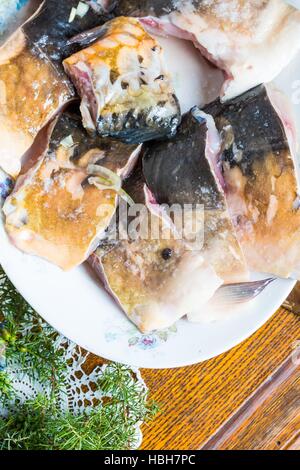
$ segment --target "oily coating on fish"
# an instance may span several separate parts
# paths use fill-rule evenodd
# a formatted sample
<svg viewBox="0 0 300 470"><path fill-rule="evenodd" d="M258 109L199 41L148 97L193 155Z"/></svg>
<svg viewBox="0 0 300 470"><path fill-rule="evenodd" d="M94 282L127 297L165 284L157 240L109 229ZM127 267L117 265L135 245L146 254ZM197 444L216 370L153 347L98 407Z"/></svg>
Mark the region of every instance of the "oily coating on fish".
<svg viewBox="0 0 300 470"><path fill-rule="evenodd" d="M161 229L161 238L152 238L150 229L147 237L102 241L97 251L91 257L89 261L107 290L117 302L131 320L144 333L168 327L172 325L183 316L193 311L196 305L199 309L207 303L223 282L216 274L212 267L207 264L198 252L191 250L186 242L173 236L166 236L169 229L166 225L163 214L149 203L145 183L139 167L126 183L125 188L129 195L141 204L145 204L145 210L140 217L140 226L147 225L151 222L159 225Z"/></svg>
<svg viewBox="0 0 300 470"><path fill-rule="evenodd" d="M70 270L85 261L98 244L98 239L108 227L117 207L118 195L113 185L101 188L93 184L97 176L93 169L101 167L114 172L121 178L128 176L135 164L140 150L139 146L132 146L99 138L90 138L80 124L80 115L76 117L65 114L59 118L46 152L41 154L38 162L26 174L19 177L13 192L4 204L5 226L8 234L15 246L24 252L44 258L65 270Z"/></svg>
<svg viewBox="0 0 300 470"><path fill-rule="evenodd" d="M270 89L260 86L225 104L216 101L205 110L214 117L223 141L223 170L228 204L237 232L238 236L249 266L256 271L269 273L282 277L300 278L300 218L297 177L297 170L293 152L293 122L282 106L282 96L278 102L278 95Z"/></svg>
<svg viewBox="0 0 300 470"><path fill-rule="evenodd" d="M229 215L218 167L219 138L214 125L213 120L196 108L185 116L176 136L169 142L155 142L148 145L143 160L143 170L147 184L158 203L171 205L178 204L185 210L184 205L192 205L194 212L196 205L204 205L204 243L200 253L208 263L212 265L218 275L227 283L240 281L247 278L248 273L243 255L240 247Z"/></svg>
<svg viewBox="0 0 300 470"><path fill-rule="evenodd" d="M61 62L65 55L74 50L74 45L67 48L67 40L73 35L93 26L106 19L90 9L83 18L76 17L73 22L69 23L70 12L72 7L77 7L78 0L67 0L63 2L56 0L45 0L37 11L0 49L0 137L1 141L0 156L0 167L14 178L20 173L22 163L22 156L29 149L40 130L71 100L75 99L75 88L64 72Z"/></svg>
<svg viewBox="0 0 300 470"><path fill-rule="evenodd" d="M71 56L63 62L67 72L71 77L82 99L81 108L84 125L91 133L97 131L99 135L117 138L128 143L139 143L156 138L163 138L174 134L181 119L179 103L175 95L170 75L166 69L161 47L156 40L147 33L139 21L133 18L119 17L107 23L95 33L100 38L87 48Z"/></svg>

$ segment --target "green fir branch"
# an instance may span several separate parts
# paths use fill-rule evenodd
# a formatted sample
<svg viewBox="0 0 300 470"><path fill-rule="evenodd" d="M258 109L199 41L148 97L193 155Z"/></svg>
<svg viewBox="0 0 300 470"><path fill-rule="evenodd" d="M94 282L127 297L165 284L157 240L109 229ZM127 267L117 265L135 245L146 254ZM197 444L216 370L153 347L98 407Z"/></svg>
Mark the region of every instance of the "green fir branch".
<svg viewBox="0 0 300 470"><path fill-rule="evenodd" d="M0 266L0 321L3 322L0 329L0 338L5 344L5 357L8 368L17 362L19 368L25 372L32 380L37 380L46 385L50 382L54 384L60 384L67 367L63 358L64 351L56 347L55 341L59 336L28 304L16 290L3 271ZM2 397L2 390L0 386L0 402Z"/></svg>
<svg viewBox="0 0 300 470"><path fill-rule="evenodd" d="M7 417L0 418L0 450L123 450L134 448L137 444L137 427L141 422L151 419L157 411L156 405L152 403L147 403L145 392L141 393L141 385L137 382L127 382L128 377L133 373L130 368L116 364L111 364L105 371L103 380L109 385L109 389L104 390L100 388L101 392L110 394L109 400L103 399L101 403L89 412L76 415L69 413L63 413L57 408L55 400L40 396L34 400L26 402ZM119 389L120 379L123 385Z"/></svg>
<svg viewBox="0 0 300 470"><path fill-rule="evenodd" d="M156 404L148 401L146 390L129 367L117 364L108 365L99 378L97 386L103 399L91 411L76 415L60 410L57 401L57 392L63 384L63 378L67 368L64 358L64 350L56 346L59 335L41 319L17 292L0 267L0 358L5 355L7 369L0 370L0 402L6 404L13 399L17 399L9 374L9 368L15 365L30 377L51 386L52 392L50 397L42 395L33 400L29 400L0 416L0 450L121 450L135 447L137 443L137 427L140 423L152 419L158 410Z"/></svg>

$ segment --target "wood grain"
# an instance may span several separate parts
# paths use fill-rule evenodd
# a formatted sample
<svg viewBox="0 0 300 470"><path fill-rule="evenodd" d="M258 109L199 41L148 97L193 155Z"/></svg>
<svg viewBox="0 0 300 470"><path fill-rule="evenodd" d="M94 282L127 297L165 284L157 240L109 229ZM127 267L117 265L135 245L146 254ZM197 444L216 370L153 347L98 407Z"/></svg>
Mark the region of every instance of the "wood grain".
<svg viewBox="0 0 300 470"><path fill-rule="evenodd" d="M220 428L280 366L292 352L296 341L300 339L300 318L281 308L266 325L242 344L225 354L199 365L173 370L143 370L142 374L151 392L151 397L160 403L163 412L150 424L144 427L144 437L143 448L149 450L195 450L201 448ZM297 368L288 380L283 382L282 387L272 394L269 400L259 406L256 414L251 414L250 421L241 430L240 441L236 435L232 435L232 440L222 444L223 448L260 448L265 445L271 448L300 448L299 435L299 402L295 397L299 392L299 372ZM270 433L265 433L273 419L282 424ZM253 436L258 432L261 438L254 440ZM285 414L286 399L289 404L288 410ZM264 419L264 415L269 415L269 421Z"/></svg>
<svg viewBox="0 0 300 470"><path fill-rule="evenodd" d="M150 397L159 403L162 411L151 423L143 426L144 439L142 448L146 450L186 450L209 449L281 449L300 450L300 371L296 364L291 363L291 353L300 364L300 349L297 354L293 347L300 345L300 317L281 308L269 322L250 338L229 352L207 362L189 367L170 370L141 370L142 374L150 391ZM87 374L97 365L103 363L103 359L90 355L89 361L85 365Z"/></svg>
<svg viewBox="0 0 300 470"><path fill-rule="evenodd" d="M290 448L290 442L294 443L299 433L300 388L300 377L299 375L300 363L294 361L292 355L277 369L277 371L271 376L259 387L218 431L202 448L204 450L268 450L285 449Z"/></svg>

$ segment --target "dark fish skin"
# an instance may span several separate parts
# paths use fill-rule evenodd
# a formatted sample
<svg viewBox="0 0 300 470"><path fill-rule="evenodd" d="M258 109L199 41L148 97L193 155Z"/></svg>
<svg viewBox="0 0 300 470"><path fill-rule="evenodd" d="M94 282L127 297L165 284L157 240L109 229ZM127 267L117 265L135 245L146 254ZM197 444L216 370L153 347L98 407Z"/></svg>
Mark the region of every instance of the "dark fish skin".
<svg viewBox="0 0 300 470"><path fill-rule="evenodd" d="M34 18L23 26L23 30L28 40L28 42L33 49L40 48L47 58L58 66L63 70L61 63L63 59L73 53L76 49L68 43L71 38L85 31L96 27L104 23L111 18L107 13L96 12L91 6L83 18L76 16L72 22L69 22L70 15L72 8L78 7L78 0L45 0L38 13Z"/></svg>
<svg viewBox="0 0 300 470"><path fill-rule="evenodd" d="M192 114L189 113L183 117L182 123L176 136L168 142L161 141L148 144L146 148L143 160L143 170L147 184L159 203L171 205L174 204L204 204L207 210L212 209L225 210L226 205L224 196L220 191L216 180L213 174L206 158L200 158L205 154L207 127L204 121L201 125Z"/></svg>
<svg viewBox="0 0 300 470"><path fill-rule="evenodd" d="M166 138L170 137L176 133L176 129L180 122L180 115L175 113L179 108L179 103L177 97L173 94L173 99L174 115L169 118L161 118L157 117L150 121L147 112L140 112L137 116L133 109L127 112L126 115L118 115L116 114L112 116L112 123L108 123L105 119L101 118L98 120L97 129L100 135L107 136L118 139L128 144L132 144L141 143L157 139ZM159 112L159 105L158 107L158 114Z"/></svg>
<svg viewBox="0 0 300 470"><path fill-rule="evenodd" d="M143 159L143 170L146 182L158 203L171 205L200 204L204 205L204 243L201 253L206 261L213 266L216 272L226 283L239 281L243 278L247 279L247 270L244 260L228 211L224 193L210 162L206 154L206 146L208 138L208 124L204 119L198 120L193 111L184 117L176 136L169 142L155 142L148 144Z"/></svg>
<svg viewBox="0 0 300 470"><path fill-rule="evenodd" d="M79 110L75 107L61 115L54 129L49 145L49 154L53 153L55 154L61 143L66 137L71 136L74 144L73 153L70 159L71 164L81 168L86 168L90 163L104 167L123 177L127 178L134 169L139 153L139 149L137 145L128 145L123 143L118 140L101 138L100 136L90 136L83 127ZM132 165L128 165L131 158L133 158ZM133 157L136 153L136 158Z"/></svg>
<svg viewBox="0 0 300 470"><path fill-rule="evenodd" d="M12 191L14 185L13 180L0 170L0 207L2 207L2 204Z"/></svg>
<svg viewBox="0 0 300 470"><path fill-rule="evenodd" d="M142 1L136 0L119 0L115 9L114 12L117 16L121 15L128 16L144 16L153 15L158 16L169 13L175 10L173 0L155 0L157 1L147 0Z"/></svg>
<svg viewBox="0 0 300 470"><path fill-rule="evenodd" d="M119 0L114 11L115 15L124 15L141 17L144 16L160 16L168 14L174 11L180 10L180 4L184 5L185 1L180 2L175 0L155 0L157 1L149 0ZM190 5L192 3L196 8L203 0L194 0L193 2L189 1Z"/></svg>
<svg viewBox="0 0 300 470"><path fill-rule="evenodd" d="M207 107L205 111L213 116L223 141L223 169L226 197L238 237L250 268L255 271L269 273L280 277L300 279L300 238L299 234L300 218L297 177L297 171L284 124L288 122L288 128L293 126L292 119L289 123L289 117L274 99L274 92L264 86L260 86L225 104L216 101Z"/></svg>
<svg viewBox="0 0 300 470"><path fill-rule="evenodd" d="M214 117L218 129L222 132L224 149L223 154L223 160L232 168L237 167L241 169L243 175L250 178L255 176L255 161L262 163L268 153L278 154L279 160L289 147L287 137L277 113L270 103L266 90L264 86L259 86L234 99L224 105L218 100L205 108L206 112ZM237 161L237 153L242 157L241 161ZM229 126L226 131L226 125Z"/></svg>
<svg viewBox="0 0 300 470"><path fill-rule="evenodd" d="M125 180L123 185L124 189L130 196L135 203L136 204L145 204L144 186L146 183L143 174L142 165L142 161L140 158L136 167L130 176L130 177Z"/></svg>

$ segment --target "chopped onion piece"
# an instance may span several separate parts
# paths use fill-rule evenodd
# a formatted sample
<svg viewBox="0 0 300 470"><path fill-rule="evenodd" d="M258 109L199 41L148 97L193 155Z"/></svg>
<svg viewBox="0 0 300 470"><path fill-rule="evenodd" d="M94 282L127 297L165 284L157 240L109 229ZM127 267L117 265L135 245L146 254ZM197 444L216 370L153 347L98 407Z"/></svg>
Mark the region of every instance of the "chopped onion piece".
<svg viewBox="0 0 300 470"><path fill-rule="evenodd" d="M70 135L63 139L60 144L66 148L70 148L74 145L74 141L72 136L70 133Z"/></svg>
<svg viewBox="0 0 300 470"><path fill-rule="evenodd" d="M99 176L95 176L97 177L90 177L88 180L89 184L92 185L96 186L98 189L103 190L113 190L117 192L121 189L116 188L111 180L107 178Z"/></svg>
<svg viewBox="0 0 300 470"><path fill-rule="evenodd" d="M93 175L101 177L105 180L111 181L110 182L110 183L117 192L121 189L122 185L121 177L112 171L100 165L96 165L90 164L92 165L89 165L87 170L89 175Z"/></svg>
<svg viewBox="0 0 300 470"><path fill-rule="evenodd" d="M87 13L90 7L87 4L80 1L77 7L76 14L78 16L81 18L83 18Z"/></svg>
<svg viewBox="0 0 300 470"><path fill-rule="evenodd" d="M88 165L88 173L92 175L96 175L89 178L88 180L89 184L96 186L99 190L108 190L110 189L115 191L129 206L133 206L134 202L130 196L122 189L122 182L121 178L117 174L106 168L99 165Z"/></svg>
<svg viewBox="0 0 300 470"><path fill-rule="evenodd" d="M76 16L77 10L77 9L73 7L71 10L69 19L69 23L73 22Z"/></svg>
<svg viewBox="0 0 300 470"><path fill-rule="evenodd" d="M91 177L88 179L88 183L97 187L97 189L102 190L114 190L129 206L133 206L135 204L133 200L122 188L118 189L114 186L111 183L111 181L102 177L96 176L98 177Z"/></svg>

